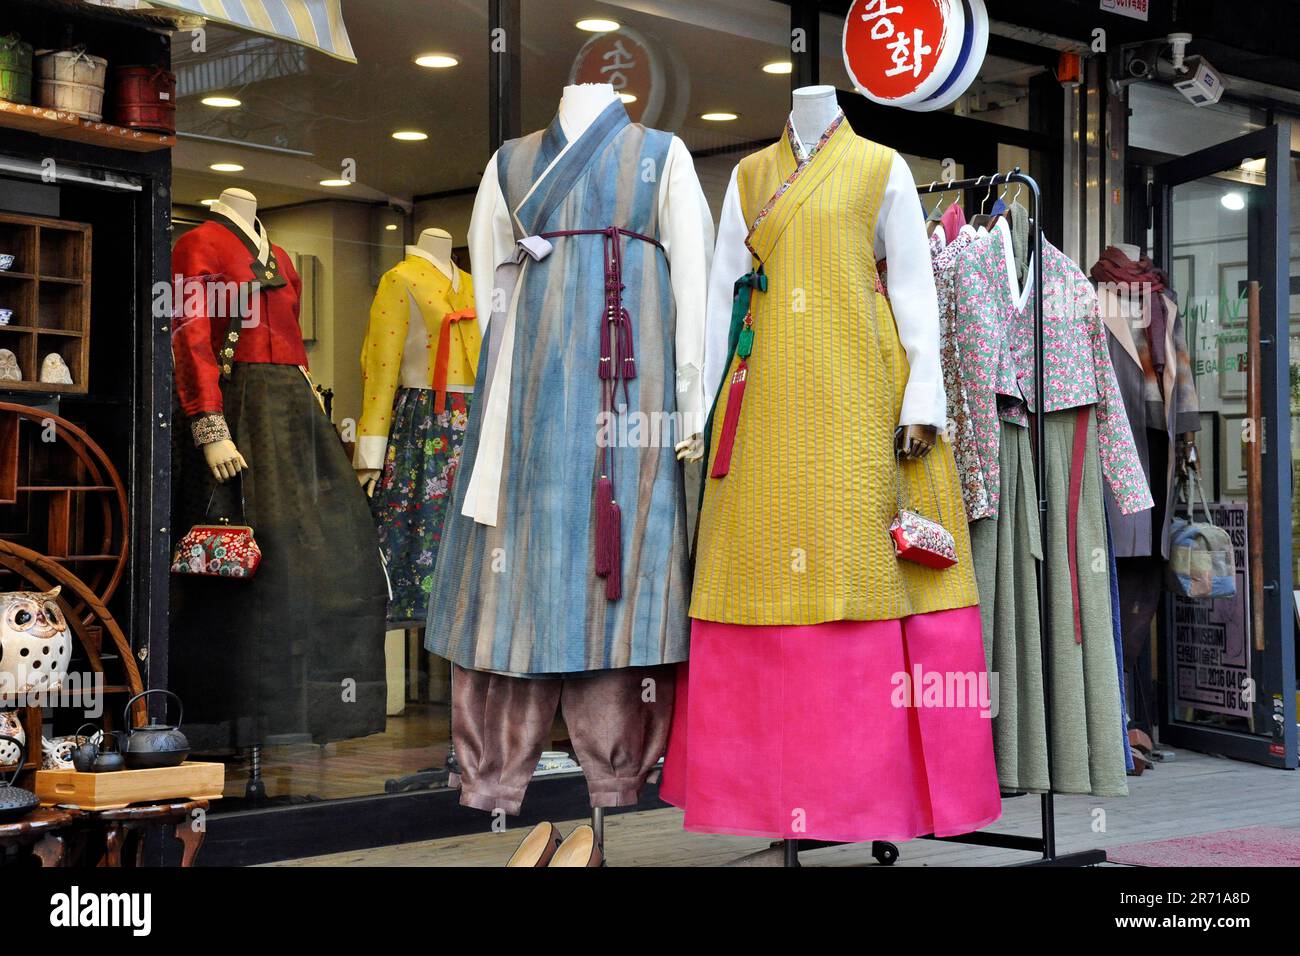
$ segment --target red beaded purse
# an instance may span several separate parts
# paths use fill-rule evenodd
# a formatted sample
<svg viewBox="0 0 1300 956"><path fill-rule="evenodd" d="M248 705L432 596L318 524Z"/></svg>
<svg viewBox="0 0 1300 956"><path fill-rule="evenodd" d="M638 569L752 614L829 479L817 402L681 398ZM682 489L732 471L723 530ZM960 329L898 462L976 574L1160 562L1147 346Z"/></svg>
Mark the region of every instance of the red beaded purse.
<svg viewBox="0 0 1300 956"><path fill-rule="evenodd" d="M217 523L203 523L194 525L183 537L176 548L171 566L171 573L242 579L248 579L254 576L262 560L262 553L251 526L230 524L228 519L221 518ZM215 488L208 504L207 515L210 515L212 503L216 493ZM241 484L240 502L242 518L244 504Z"/></svg>

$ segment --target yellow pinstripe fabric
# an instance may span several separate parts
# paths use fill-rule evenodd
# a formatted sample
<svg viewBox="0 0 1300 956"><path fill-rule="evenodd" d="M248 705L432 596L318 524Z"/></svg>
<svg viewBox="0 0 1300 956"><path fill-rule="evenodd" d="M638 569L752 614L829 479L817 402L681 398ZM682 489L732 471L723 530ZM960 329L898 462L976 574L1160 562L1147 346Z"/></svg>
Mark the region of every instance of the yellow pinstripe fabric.
<svg viewBox="0 0 1300 956"><path fill-rule="evenodd" d="M354 63L356 59L344 22L339 0L152 0L157 5L198 14L209 19L254 32L269 35L310 47L338 59ZM322 17L324 21L319 29L317 19Z"/></svg>
<svg viewBox="0 0 1300 956"><path fill-rule="evenodd" d="M749 241L763 260L770 288L753 296L755 338L729 476L708 479L700 521L691 616L707 620L750 625L802 625L837 620L884 620L977 604L968 533L951 449L942 441L925 461L903 466L902 497L908 507L941 520L958 541L959 564L941 572L896 559L886 530L898 510L892 439L909 371L887 300L877 292L873 238L894 152L856 136L845 122L794 183ZM749 223L797 167L786 138L741 162L738 179L742 208ZM714 416L713 450L717 448L728 398L725 388Z"/></svg>

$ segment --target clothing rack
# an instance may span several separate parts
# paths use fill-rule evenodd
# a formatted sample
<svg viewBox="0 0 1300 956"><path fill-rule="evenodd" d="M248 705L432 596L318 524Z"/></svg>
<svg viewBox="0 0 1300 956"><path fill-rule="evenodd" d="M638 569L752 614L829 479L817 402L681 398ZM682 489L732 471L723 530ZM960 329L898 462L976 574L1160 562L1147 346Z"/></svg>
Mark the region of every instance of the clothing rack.
<svg viewBox="0 0 1300 956"><path fill-rule="evenodd" d="M990 190L999 185L1017 184L1026 188L1030 199L1034 335L1035 413L1030 416L1034 439L1034 467L1037 489L1041 540L1048 541L1046 461L1043 452L1045 445L1045 394L1044 367L1043 241L1041 222L1041 191L1035 180L1016 167L1009 172L919 186L918 193L922 196L954 192L968 193L978 190ZM926 837L946 842L1036 852L1040 858L1021 865L1042 866L1085 866L1106 862L1104 850L1088 850L1063 855L1057 853L1053 794L1050 789L1041 795L1041 837L1032 837L1010 834L979 832L950 837ZM1053 779L1050 633L1047 615L1047 571L1045 558L1035 562L1043 674L1043 701L1047 734L1046 751L1049 781ZM784 863L788 866L798 866L798 853L802 850L841 845L833 841L785 840ZM898 857L898 847L885 841L874 841L872 855L883 864L892 864Z"/></svg>

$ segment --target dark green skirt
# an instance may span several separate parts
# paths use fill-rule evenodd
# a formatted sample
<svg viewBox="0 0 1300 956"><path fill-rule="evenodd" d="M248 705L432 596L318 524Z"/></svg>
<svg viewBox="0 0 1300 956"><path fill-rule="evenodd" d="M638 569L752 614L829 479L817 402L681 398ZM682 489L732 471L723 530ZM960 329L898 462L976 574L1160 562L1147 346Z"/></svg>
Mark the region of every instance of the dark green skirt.
<svg viewBox="0 0 1300 956"><path fill-rule="evenodd" d="M237 447L250 467L241 480L219 486L211 513L252 526L264 558L251 581L172 575L169 685L184 700L187 736L197 750L355 738L383 731L387 717L384 642L387 588L368 504L337 435L298 366L239 363L224 390L225 414ZM187 420L177 416L173 448L173 545L194 523L201 523L214 483L200 450L194 447ZM238 490L242 483L246 522L240 516Z"/></svg>

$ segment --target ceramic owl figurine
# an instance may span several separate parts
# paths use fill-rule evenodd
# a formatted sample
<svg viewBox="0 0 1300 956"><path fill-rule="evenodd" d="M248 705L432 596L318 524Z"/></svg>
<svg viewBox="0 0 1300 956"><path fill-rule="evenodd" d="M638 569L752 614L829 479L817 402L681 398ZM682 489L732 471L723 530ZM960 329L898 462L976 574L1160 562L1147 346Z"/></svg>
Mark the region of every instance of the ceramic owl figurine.
<svg viewBox="0 0 1300 956"><path fill-rule="evenodd" d="M0 381L22 381L22 372L15 354L10 349L0 349Z"/></svg>
<svg viewBox="0 0 1300 956"><path fill-rule="evenodd" d="M42 364L40 376L40 382L50 384L73 385L73 381L70 370L62 356L57 353L50 353L45 358Z"/></svg>
<svg viewBox="0 0 1300 956"><path fill-rule="evenodd" d="M25 745L26 741L25 730L16 712L5 711L0 713L0 735L16 738ZM0 740L0 766L11 766L16 764L21 754L20 746L6 740Z"/></svg>
<svg viewBox="0 0 1300 956"><path fill-rule="evenodd" d="M61 686L71 656L73 637L57 601L61 589L57 587L48 593L22 592L0 593L0 695L7 697L17 694L54 691Z"/></svg>

